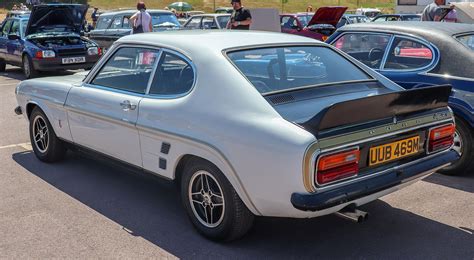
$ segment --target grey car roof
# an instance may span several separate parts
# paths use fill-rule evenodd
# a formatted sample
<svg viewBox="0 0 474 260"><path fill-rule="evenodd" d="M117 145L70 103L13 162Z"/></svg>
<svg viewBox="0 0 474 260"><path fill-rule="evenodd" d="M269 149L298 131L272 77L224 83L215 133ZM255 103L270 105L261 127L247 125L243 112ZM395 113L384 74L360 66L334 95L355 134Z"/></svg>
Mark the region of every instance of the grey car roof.
<svg viewBox="0 0 474 260"><path fill-rule="evenodd" d="M232 15L229 13L207 13L203 14L198 14L191 16L194 17L199 17L210 16L215 17L228 16Z"/></svg>
<svg viewBox="0 0 474 260"><path fill-rule="evenodd" d="M428 22L412 21L406 21L404 22L376 23L365 23L353 24L345 26L339 29L341 31L371 31L398 32L416 35L424 37L428 37L434 34L438 35L439 37L443 37L450 36L467 32L474 32L474 26L470 24L452 23Z"/></svg>

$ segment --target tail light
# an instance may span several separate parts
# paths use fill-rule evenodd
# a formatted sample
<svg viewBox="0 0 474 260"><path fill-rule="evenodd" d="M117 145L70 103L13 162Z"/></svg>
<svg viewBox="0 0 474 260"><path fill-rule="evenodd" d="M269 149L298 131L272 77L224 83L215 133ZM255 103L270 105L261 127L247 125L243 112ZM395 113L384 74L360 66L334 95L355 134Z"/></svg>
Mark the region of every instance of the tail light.
<svg viewBox="0 0 474 260"><path fill-rule="evenodd" d="M445 125L440 127L434 128L429 131L428 149L428 153L432 153L438 151L446 149L452 146L454 142L455 126L454 124L448 124L450 125Z"/></svg>
<svg viewBox="0 0 474 260"><path fill-rule="evenodd" d="M320 185L325 184L357 175L359 171L359 167L360 151L357 149L352 149L354 150L339 152L326 155L322 155L317 162L316 169L316 182Z"/></svg>

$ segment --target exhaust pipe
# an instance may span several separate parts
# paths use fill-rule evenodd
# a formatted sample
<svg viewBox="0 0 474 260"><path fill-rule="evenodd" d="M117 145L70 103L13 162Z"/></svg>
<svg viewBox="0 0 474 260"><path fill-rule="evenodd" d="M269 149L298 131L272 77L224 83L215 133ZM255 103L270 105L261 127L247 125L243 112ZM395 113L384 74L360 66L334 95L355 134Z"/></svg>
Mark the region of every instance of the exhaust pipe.
<svg viewBox="0 0 474 260"><path fill-rule="evenodd" d="M353 207L347 207L335 213L336 215L345 219L350 220L357 223L360 223L368 219L369 214L368 213L357 209Z"/></svg>

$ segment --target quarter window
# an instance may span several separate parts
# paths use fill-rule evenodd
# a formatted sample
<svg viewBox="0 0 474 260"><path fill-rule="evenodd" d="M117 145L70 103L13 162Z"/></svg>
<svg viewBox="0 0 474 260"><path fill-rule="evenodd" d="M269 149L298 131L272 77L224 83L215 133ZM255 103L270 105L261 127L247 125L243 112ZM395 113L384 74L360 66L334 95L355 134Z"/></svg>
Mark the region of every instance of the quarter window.
<svg viewBox="0 0 474 260"><path fill-rule="evenodd" d="M194 82L194 72L192 67L189 62L177 55L166 52L164 52L160 60L150 91L150 95L177 95L187 93L191 89Z"/></svg>
<svg viewBox="0 0 474 260"><path fill-rule="evenodd" d="M10 30L10 29L12 22L13 21L7 21L3 27L2 31L2 35L5 36L7 36Z"/></svg>
<svg viewBox="0 0 474 260"><path fill-rule="evenodd" d="M471 50L474 51L474 34L471 34L467 35L458 36L455 38L465 46Z"/></svg>
<svg viewBox="0 0 474 260"><path fill-rule="evenodd" d="M140 94L145 94L150 77L158 59L159 50L157 50L142 48L120 48L105 64L92 82L92 84Z"/></svg>
<svg viewBox="0 0 474 260"><path fill-rule="evenodd" d="M384 68L385 69L406 70L422 68L429 65L432 61L433 57L433 54L430 48L424 44L410 39L400 38L396 37L390 49Z"/></svg>
<svg viewBox="0 0 474 260"><path fill-rule="evenodd" d="M385 52L391 36L384 34L377 34L357 33L349 34L345 34L336 41L333 45L337 48L347 53L371 68L375 69L379 69Z"/></svg>

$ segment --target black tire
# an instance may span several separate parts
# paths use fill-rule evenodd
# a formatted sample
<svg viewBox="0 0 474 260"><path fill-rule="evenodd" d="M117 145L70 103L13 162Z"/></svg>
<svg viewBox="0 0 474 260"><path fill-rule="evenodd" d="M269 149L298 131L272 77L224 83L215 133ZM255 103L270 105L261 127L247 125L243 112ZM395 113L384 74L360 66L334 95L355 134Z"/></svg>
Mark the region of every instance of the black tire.
<svg viewBox="0 0 474 260"><path fill-rule="evenodd" d="M4 72L6 69L6 62L5 61L0 59L0 72Z"/></svg>
<svg viewBox="0 0 474 260"><path fill-rule="evenodd" d="M230 183L220 170L214 165L204 160L198 159L191 159L184 168L181 178L181 196L183 204L191 221L200 234L209 239L217 241L230 241L238 239L245 235L252 226L255 217L248 209L242 201ZM205 196L200 194L189 196L191 188L199 188L199 183L202 183L198 179L204 172L209 181L210 185L203 183L202 191L207 186L212 196L208 197L211 205L204 206ZM200 218L198 212L206 214L206 219L212 221L206 222L209 224L204 224L204 217ZM215 213L211 208L213 203L218 204L223 201L221 208L214 206ZM200 204L195 202L191 202L190 198L198 200L201 198L204 203ZM218 188L222 189L221 194L221 199L219 199ZM210 216L207 210L213 215L214 219ZM217 181L217 186L212 183ZM217 222L212 220L218 219ZM198 186L193 185L194 182ZM211 227L208 225L216 225Z"/></svg>
<svg viewBox="0 0 474 260"><path fill-rule="evenodd" d="M22 67L24 74L24 76L27 78L25 79L30 79L34 78L38 76L38 71L35 70L31 59L27 54L23 55L22 63Z"/></svg>
<svg viewBox="0 0 474 260"><path fill-rule="evenodd" d="M29 126L30 139L34 153L38 159L44 162L50 163L59 161L64 158L66 153L66 149L63 142L57 137L49 121L43 111L39 108L35 107L30 115Z"/></svg>
<svg viewBox="0 0 474 260"><path fill-rule="evenodd" d="M474 173L474 137L474 130L462 119L456 116L456 132L459 137L460 142L461 146L460 148L461 154L461 158L455 162L451 165L439 171L441 173L447 175L462 175L470 173ZM455 141L455 146L458 145Z"/></svg>

